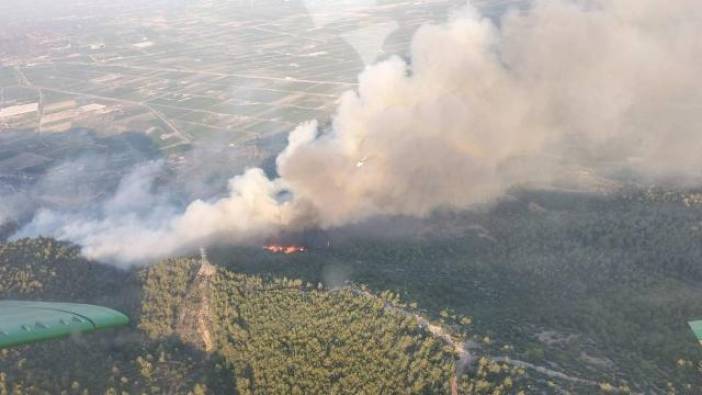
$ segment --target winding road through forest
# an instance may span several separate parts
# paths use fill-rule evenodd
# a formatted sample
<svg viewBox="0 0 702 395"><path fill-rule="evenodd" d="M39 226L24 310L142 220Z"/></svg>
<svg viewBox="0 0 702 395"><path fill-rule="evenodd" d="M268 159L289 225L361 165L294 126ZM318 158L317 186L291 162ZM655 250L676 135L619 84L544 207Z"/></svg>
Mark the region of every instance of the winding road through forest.
<svg viewBox="0 0 702 395"><path fill-rule="evenodd" d="M466 342L461 339L457 340L451 335L449 330L443 326L433 323L428 319L417 312L393 304L383 299L384 309L415 318L420 326L425 328L434 336L441 339L455 350L459 357L455 365L453 374L451 380L451 391L452 395L458 395L458 388L457 379L466 369L476 362L476 356L472 353ZM491 356L485 355L485 357L496 362L500 362L535 371L550 378L558 379L578 384L585 385L600 386L599 382L593 380L585 379L528 362L514 359L508 356ZM347 286L336 288L329 292L336 292L344 290L348 290L354 294L376 299L380 298L379 297L367 291L354 286L347 285Z"/></svg>

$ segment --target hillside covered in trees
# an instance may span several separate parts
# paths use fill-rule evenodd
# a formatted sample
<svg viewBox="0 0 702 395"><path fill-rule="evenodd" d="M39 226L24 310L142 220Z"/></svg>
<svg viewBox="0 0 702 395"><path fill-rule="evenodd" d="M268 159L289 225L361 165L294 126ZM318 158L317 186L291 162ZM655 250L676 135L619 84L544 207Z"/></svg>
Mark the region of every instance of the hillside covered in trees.
<svg viewBox="0 0 702 395"><path fill-rule="evenodd" d="M456 370L456 352L452 345L428 330L425 324L401 308L408 307L389 292L377 296L354 288L326 289L322 286L284 277L260 277L212 267L192 258L170 259L147 268L122 271L81 258L76 247L48 239L14 241L0 245L0 297L99 303L125 311L133 319L129 328L6 350L0 352L0 394L163 394L238 393L242 394L377 393L447 394L460 388L463 393L503 393L507 389L528 388L530 378L523 372L498 363L485 361L474 374Z"/></svg>
<svg viewBox="0 0 702 395"><path fill-rule="evenodd" d="M384 309L382 300L355 295L349 291L329 292L304 284L300 280L276 279L270 280L224 271L210 275L211 286L203 290L209 294L191 302L196 311L189 312L197 316L202 308L208 310L206 328L194 328L215 344L199 344L203 348L213 348L236 374L236 388L239 393L377 393L396 391L414 393L447 393L454 360L451 350L418 326L416 320ZM154 339L170 335L185 317L179 317L180 308L189 298L187 284L182 279L197 270L198 261L174 260L157 266L147 272L141 328Z"/></svg>
<svg viewBox="0 0 702 395"><path fill-rule="evenodd" d="M702 317L702 242L702 211L697 194L635 189L607 197L557 191L519 192L489 210L467 213L443 212L423 220L395 219L372 227L329 231L302 238L309 250L294 255L272 254L257 247L210 247L206 266L199 257L172 258L145 268L122 270L81 258L78 247L48 239L19 240L0 244L0 298L32 299L103 304L126 312L133 321L127 329L2 351L0 358L0 394L87 393L91 394L182 393L426 393L506 394L533 393L646 393L697 394L702 386L702 352L686 323Z"/></svg>
<svg viewBox="0 0 702 395"><path fill-rule="evenodd" d="M0 244L0 299L24 299L102 304L126 312L132 321L130 327L62 340L9 349L0 350L0 394L54 394L201 393L205 389L226 391L231 385L228 371L216 370L216 358L210 357L174 337L152 340L137 328L141 307L142 284L139 272L120 270L81 258L78 247L48 239L24 240Z"/></svg>
<svg viewBox="0 0 702 395"><path fill-rule="evenodd" d="M290 257L265 255L257 249L240 248L209 251L213 260L238 272L300 277L307 281L337 283L339 278L369 285L374 290L390 289L407 300L416 301L427 315L442 320L441 311L474 317L470 332L489 336L493 344L482 351L494 356L508 357L639 392L669 392L694 394L702 392L702 351L686 322L702 318L702 211L700 193L633 188L605 195L566 191L515 191L496 206L470 212L441 212L426 220L399 218L353 229L328 232L311 252Z"/></svg>

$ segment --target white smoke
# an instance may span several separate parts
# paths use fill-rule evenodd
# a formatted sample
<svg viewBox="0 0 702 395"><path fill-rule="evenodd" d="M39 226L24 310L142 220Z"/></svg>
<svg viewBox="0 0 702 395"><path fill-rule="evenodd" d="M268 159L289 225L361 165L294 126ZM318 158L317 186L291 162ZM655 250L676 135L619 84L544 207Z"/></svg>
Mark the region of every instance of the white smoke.
<svg viewBox="0 0 702 395"><path fill-rule="evenodd" d="M288 147L277 158L278 179L268 179L262 170L252 169L230 180L228 196L211 201L195 201L180 213L149 192L148 171L131 175L98 219L67 217L47 212L38 215L22 234L48 234L81 244L88 257L120 263L146 262L215 241L245 242L293 228L338 226L380 215L425 215L440 207L466 208L495 199L515 184L550 182L564 175L564 166L572 164L616 171L623 170L654 178L698 182L702 163L702 81L697 74L702 55L702 9L697 0L581 0L535 1L526 11L507 12L497 23L483 17L470 5L444 24L423 26L413 38L410 64L396 57L368 68L360 75L358 90L343 94L331 129L320 131L316 122L304 123L290 134ZM291 199L278 198L287 191Z"/></svg>

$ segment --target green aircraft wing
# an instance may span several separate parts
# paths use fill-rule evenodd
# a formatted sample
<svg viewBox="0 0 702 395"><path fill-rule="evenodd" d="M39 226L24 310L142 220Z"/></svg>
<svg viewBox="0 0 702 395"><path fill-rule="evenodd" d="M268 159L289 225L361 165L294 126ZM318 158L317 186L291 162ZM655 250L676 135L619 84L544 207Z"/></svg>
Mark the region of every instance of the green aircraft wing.
<svg viewBox="0 0 702 395"><path fill-rule="evenodd" d="M700 321L691 321L688 323L690 327L695 335L698 341L702 344L702 320L698 320Z"/></svg>
<svg viewBox="0 0 702 395"><path fill-rule="evenodd" d="M127 325L129 321L125 315L117 311L105 307L83 304L37 302L25 301L0 301L0 349L13 346L69 336L74 334L91 332L103 329Z"/></svg>

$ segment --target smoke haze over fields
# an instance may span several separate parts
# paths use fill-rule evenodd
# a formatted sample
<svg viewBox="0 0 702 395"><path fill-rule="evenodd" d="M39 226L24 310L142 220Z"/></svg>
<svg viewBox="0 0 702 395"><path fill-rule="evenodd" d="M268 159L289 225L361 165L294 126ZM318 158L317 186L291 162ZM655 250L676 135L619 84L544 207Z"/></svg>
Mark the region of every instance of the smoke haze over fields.
<svg viewBox="0 0 702 395"><path fill-rule="evenodd" d="M41 211L17 236L47 235L79 243L87 257L123 264L147 262L213 242L243 243L275 235L278 231L345 225L384 215L423 216L440 207L465 208L491 202L515 185L556 182L568 167L607 168L607 172L628 172L647 179L698 184L702 162L702 81L697 74L702 53L702 11L697 0L612 0L570 1L536 1L526 10L507 12L496 22L484 17L470 5L450 17L445 24L423 26L414 36L409 64L396 56L367 68L359 77L358 90L343 94L331 127L322 130L315 121L303 123L290 133L288 145L277 157L277 177L271 178L259 169L251 169L229 180L227 196L192 202L180 211L152 189L162 163L154 161L137 168L122 181L115 195L96 213Z"/></svg>

